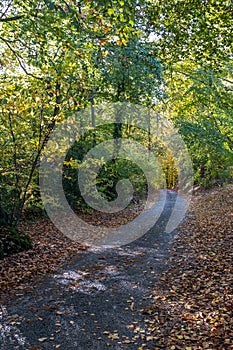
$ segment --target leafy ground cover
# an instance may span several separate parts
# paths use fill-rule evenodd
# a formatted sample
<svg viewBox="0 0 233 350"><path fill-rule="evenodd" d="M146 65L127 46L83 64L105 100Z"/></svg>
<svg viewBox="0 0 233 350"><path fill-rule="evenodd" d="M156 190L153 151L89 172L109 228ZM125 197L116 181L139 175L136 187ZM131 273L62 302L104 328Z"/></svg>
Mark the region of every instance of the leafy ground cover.
<svg viewBox="0 0 233 350"><path fill-rule="evenodd" d="M28 233L32 241L32 248L26 251L16 253L2 259L0 269L0 293L3 298L13 295L20 295L26 290L33 288L36 283L47 275L66 265L72 261L72 259L77 259L78 255L88 247L71 240L65 236L51 223L49 219L43 218L38 218L34 223L25 222L18 226L20 230ZM97 226L115 227L126 223L138 215L142 209L142 205L133 205L118 214L94 213L83 213L78 215L83 219L91 224Z"/></svg>
<svg viewBox="0 0 233 350"><path fill-rule="evenodd" d="M194 197L189 213L185 221L179 228L180 233L171 250L170 267L162 276L159 282L153 289L153 304L143 310L147 317L148 328L157 345L156 349L167 349L171 350L180 349L192 350L199 349L233 349L233 215L233 186L231 185L225 188L213 189L207 192L203 192Z"/></svg>
<svg viewBox="0 0 233 350"><path fill-rule="evenodd" d="M197 350L202 349L211 350L220 349L224 350L233 349L233 248L233 223L232 200L233 186L231 185L225 188L213 189L194 196L187 218L179 228L179 233L170 251L170 257L169 268L159 276L150 288L152 292L153 303L142 309L146 328L144 332L148 335L142 348L149 349L154 344L153 350L163 349L176 350L174 349ZM78 254L87 247L74 243L57 231L47 219L42 219L28 226L33 243L33 248L25 252L15 254L2 260L1 269L1 287L2 295L20 294L34 286L42 278L47 274L57 270L61 266L70 262L73 256L77 259ZM119 215L107 222L105 217L85 215L85 219L97 224L118 225L120 221ZM122 213L121 221L125 222L127 217L134 216L141 210L139 205L133 209L128 207L128 213ZM133 268L137 272L135 264ZM142 262L138 265L142 267Z"/></svg>
<svg viewBox="0 0 233 350"><path fill-rule="evenodd" d="M0 289L2 297L16 294L20 294L25 290L27 290L33 287L34 282L37 282L47 274L53 272L60 266L70 261L72 257L84 248L84 247L70 240L62 235L53 225L48 219L41 219L34 223L22 225L23 229L28 231L32 240L32 248L28 250L11 255L1 260L0 275Z"/></svg>

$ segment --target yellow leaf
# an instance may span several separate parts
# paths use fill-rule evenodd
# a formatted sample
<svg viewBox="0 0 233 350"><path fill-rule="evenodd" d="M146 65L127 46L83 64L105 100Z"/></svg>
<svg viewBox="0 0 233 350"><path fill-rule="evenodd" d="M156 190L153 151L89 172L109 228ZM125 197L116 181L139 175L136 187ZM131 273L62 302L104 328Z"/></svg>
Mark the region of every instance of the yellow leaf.
<svg viewBox="0 0 233 350"><path fill-rule="evenodd" d="M132 302L130 306L131 311L133 311L134 307L134 302Z"/></svg>
<svg viewBox="0 0 233 350"><path fill-rule="evenodd" d="M149 341L153 340L153 336L148 336L147 335L146 340Z"/></svg>
<svg viewBox="0 0 233 350"><path fill-rule="evenodd" d="M43 338L39 338L38 340L39 342L43 342L47 340L47 338L45 337Z"/></svg>

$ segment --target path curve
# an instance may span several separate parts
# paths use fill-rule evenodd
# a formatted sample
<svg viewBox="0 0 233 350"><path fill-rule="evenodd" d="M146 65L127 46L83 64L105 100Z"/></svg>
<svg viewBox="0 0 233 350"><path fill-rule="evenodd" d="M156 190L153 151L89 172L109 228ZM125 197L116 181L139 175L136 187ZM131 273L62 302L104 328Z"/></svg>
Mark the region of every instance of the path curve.
<svg viewBox="0 0 233 350"><path fill-rule="evenodd" d="M141 309L149 302L153 288L162 271L164 271L169 261L169 248L178 232L165 233L165 228L175 203L179 198L175 192L167 191L166 203L162 214L155 226L139 239L120 248L104 249L90 249L86 252L80 258L67 268L47 279L37 290L14 299L11 305L2 306L2 310L0 314L0 350L40 350L44 349L85 350L89 349L98 350L110 349L114 350L127 349L153 349L157 345L147 337Z"/></svg>

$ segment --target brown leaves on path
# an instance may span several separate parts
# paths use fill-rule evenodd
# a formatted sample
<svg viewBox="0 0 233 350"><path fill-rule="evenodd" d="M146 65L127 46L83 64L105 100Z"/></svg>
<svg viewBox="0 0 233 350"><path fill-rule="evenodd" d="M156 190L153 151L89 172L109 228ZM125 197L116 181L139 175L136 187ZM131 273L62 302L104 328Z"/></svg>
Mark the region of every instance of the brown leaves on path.
<svg viewBox="0 0 233 350"><path fill-rule="evenodd" d="M33 248L29 250L11 255L1 260L0 273L0 290L1 298L5 301L11 295L21 295L23 292L35 287L36 283L43 279L46 275L55 271L67 264L73 259L77 258L81 252L88 247L73 241L64 235L53 225L49 219L43 219L39 218L33 223L28 223L24 222L19 228L23 231L29 232L33 244ZM92 214L84 214L78 213L78 216L85 221L95 226L115 227L133 220L142 210L144 206L135 204L127 208L120 213L112 214L96 212Z"/></svg>
<svg viewBox="0 0 233 350"><path fill-rule="evenodd" d="M205 349L213 350L218 349L233 349L233 185L224 188L216 189L194 196L192 204L187 218L179 229L180 234L176 240L171 251L171 263L168 271L164 273L158 285L154 286L153 297L154 303L143 311L148 315L147 320L148 328L157 345L156 349L184 349L188 350Z"/></svg>
<svg viewBox="0 0 233 350"><path fill-rule="evenodd" d="M1 260L0 275L0 288L1 296L3 300L11 295L20 295L22 292L31 288L47 274L57 270L61 266L69 262L72 258L77 257L80 252L86 248L84 246L72 241L57 230L51 222L47 219L38 219L34 224L22 224L20 228L21 229L29 232L33 243L33 248L29 250L11 255Z"/></svg>

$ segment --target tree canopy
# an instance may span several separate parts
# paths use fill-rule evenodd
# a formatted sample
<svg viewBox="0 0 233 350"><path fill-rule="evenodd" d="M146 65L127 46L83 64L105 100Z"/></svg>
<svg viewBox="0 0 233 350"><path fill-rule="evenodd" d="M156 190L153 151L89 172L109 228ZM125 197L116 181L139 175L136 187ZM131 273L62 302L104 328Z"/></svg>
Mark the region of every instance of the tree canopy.
<svg viewBox="0 0 233 350"><path fill-rule="evenodd" d="M0 5L0 39L1 45L0 74L1 88L0 97L1 103L0 112L1 128L0 145L2 155L0 169L0 205L7 214L9 223L15 224L19 221L23 208L41 207L38 183L38 167L41 153L54 127L76 111L103 101L126 101L150 107L173 122L186 142L193 160L195 180L198 185L208 186L217 181L224 181L231 176L233 140L232 95L233 87L232 64L232 1L205 0L201 1L181 0L164 1L116 0L109 2L104 1L48 0L39 1L5 0ZM125 129L110 128L104 132L121 136ZM157 141L149 139L150 147L154 143L154 151L158 153L161 149ZM169 154L163 149L164 163L172 161ZM95 138L92 133L81 141L83 151L89 137ZM148 136L141 133L141 142L148 146ZM175 175L169 186L176 187ZM168 172L175 167L164 166ZM106 182L104 188L112 189ZM93 127L95 123L93 112L92 119Z"/></svg>

